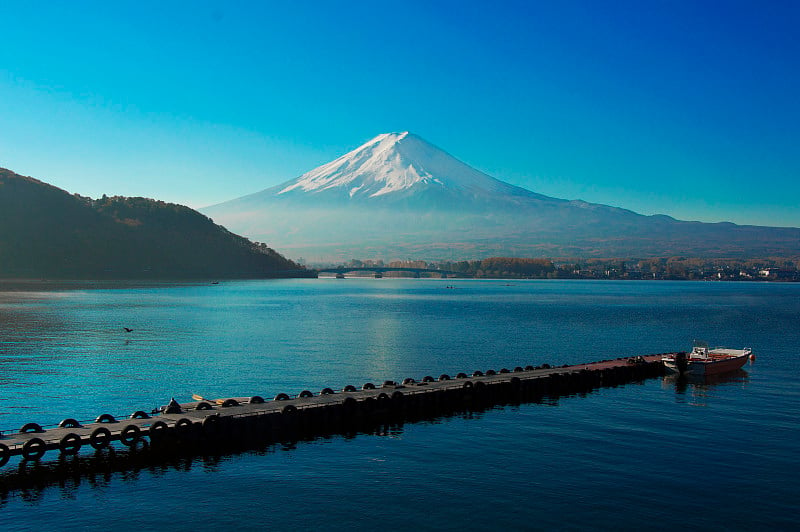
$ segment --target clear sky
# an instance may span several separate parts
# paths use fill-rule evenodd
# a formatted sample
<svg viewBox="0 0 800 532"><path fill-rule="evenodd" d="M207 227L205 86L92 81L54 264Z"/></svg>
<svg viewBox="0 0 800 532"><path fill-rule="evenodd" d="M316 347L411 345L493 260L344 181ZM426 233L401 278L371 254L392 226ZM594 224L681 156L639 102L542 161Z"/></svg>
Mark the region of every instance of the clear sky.
<svg viewBox="0 0 800 532"><path fill-rule="evenodd" d="M410 130L492 176L546 195L622 206L645 214L664 213L681 219L800 226L800 1L607 0L567 1L350 1L34 2L5 0L0 6L0 166L86 196L115 195L144 196L200 207L252 193L295 177L354 148L381 132Z"/></svg>

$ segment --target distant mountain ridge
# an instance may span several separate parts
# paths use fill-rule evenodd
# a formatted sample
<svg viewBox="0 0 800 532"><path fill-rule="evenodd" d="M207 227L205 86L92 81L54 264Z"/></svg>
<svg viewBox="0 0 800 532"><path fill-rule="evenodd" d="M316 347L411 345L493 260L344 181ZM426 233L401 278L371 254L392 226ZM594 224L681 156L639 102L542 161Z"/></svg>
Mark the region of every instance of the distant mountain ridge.
<svg viewBox="0 0 800 532"><path fill-rule="evenodd" d="M646 216L618 207L548 197L498 180L474 169L412 133L383 133L347 154L280 185L200 210L226 226L249 237L269 241L278 249L296 256L325 259L347 259L355 257L459 259L495 256L560 257L647 257L681 255L706 256L752 256L797 255L800 251L800 229L745 226L680 221L664 215Z"/></svg>
<svg viewBox="0 0 800 532"><path fill-rule="evenodd" d="M147 279L239 278L285 276L301 267L264 245L258 245L215 224L205 216L187 207L144 198L105 197L95 200L70 194L49 184L0 168L0 278L109 279Z"/></svg>

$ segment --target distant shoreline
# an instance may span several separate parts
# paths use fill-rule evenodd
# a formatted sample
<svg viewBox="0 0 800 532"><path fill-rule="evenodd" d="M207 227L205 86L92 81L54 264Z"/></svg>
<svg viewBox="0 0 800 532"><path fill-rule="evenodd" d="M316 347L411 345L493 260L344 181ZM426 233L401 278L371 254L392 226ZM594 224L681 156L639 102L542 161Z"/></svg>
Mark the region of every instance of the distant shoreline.
<svg viewBox="0 0 800 532"><path fill-rule="evenodd" d="M187 286L210 286L229 281L250 281L296 279L309 278L307 277L254 277L248 278L191 279L38 279L0 278L0 292L21 291L40 291L44 289L61 290L84 289L150 288L186 285Z"/></svg>
<svg viewBox="0 0 800 532"><path fill-rule="evenodd" d="M769 257L742 259L716 259L689 257L657 257L640 259L630 258L550 258L490 257L483 259L456 261L435 261L413 260L398 261L366 260L353 259L349 262L329 265L319 264L312 265L322 272L335 272L355 276L357 272L365 275L382 274L388 277L396 277L403 274L398 272L413 272L415 277L424 276L455 278L516 279L575 279L598 280L695 280L718 281L768 281L791 282L800 281L800 257L787 258Z"/></svg>
<svg viewBox="0 0 800 532"><path fill-rule="evenodd" d="M0 278L0 293L27 292L51 292L77 290L107 290L141 288L151 288L183 286L212 286L231 281L285 280L290 278L249 278L225 279L220 281L175 279L169 280L58 280ZM386 281L397 280L413 280L455 282L466 281L590 281L601 282L605 281L644 282L668 282L672 281L695 282L773 284L794 283L798 280L744 279L733 280L693 279L613 279L591 278L518 278L482 277L478 278L462 277L450 277L446 278L430 277L415 278L410 276L404 277L383 277ZM345 278L363 280L374 279L374 277L362 275L352 275ZM318 279L332 280L335 276L322 276ZM376 278L376 283L382 280Z"/></svg>
<svg viewBox="0 0 800 532"><path fill-rule="evenodd" d="M449 277L425 276L417 278L410 276L392 276L384 275L383 279L392 280L396 279L417 280L468 281L567 281L596 281L600 282L607 281L646 282L705 282L758 283L791 283L800 282L800 279L741 278L733 279L691 278L652 278L598 277L466 277ZM375 277L368 275L352 275L346 275L345 279L372 279ZM321 275L319 279L334 279L335 275Z"/></svg>

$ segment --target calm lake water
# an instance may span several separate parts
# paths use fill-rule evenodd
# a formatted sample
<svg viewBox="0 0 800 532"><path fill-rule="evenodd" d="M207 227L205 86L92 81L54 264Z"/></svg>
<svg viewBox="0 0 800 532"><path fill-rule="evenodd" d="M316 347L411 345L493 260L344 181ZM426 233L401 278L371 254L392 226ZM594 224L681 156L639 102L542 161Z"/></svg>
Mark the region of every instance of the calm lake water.
<svg viewBox="0 0 800 532"><path fill-rule="evenodd" d="M64 418L91 419L104 412L120 415L165 404L172 397L187 402L193 392L210 397L278 394L414 377L548 363L552 365L686 349L696 337L731 347L752 347L758 359L738 373L710 384L658 379L561 399L555 404L525 404L407 425L384 434L326 438L211 460L197 459L170 467L10 493L0 499L0 530L119 529L337 530L374 527L432 529L671 529L788 530L797 527L800 460L800 284L660 282L321 279L233 282L216 285L97 285L0 287L0 429L15 430L28 421L54 425ZM4 470L17 470L15 459Z"/></svg>

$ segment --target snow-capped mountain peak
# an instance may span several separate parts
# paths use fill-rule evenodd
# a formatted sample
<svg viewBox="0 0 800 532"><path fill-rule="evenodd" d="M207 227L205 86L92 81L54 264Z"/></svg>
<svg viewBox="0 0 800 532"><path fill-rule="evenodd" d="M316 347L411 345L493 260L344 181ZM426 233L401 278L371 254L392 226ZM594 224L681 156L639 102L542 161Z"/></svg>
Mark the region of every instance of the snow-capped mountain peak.
<svg viewBox="0 0 800 532"><path fill-rule="evenodd" d="M618 207L547 197L493 178L470 167L412 133L404 132L381 134L356 149L297 178L258 192L205 208L200 211L234 231L288 253L338 261L358 257L392 258L426 257L462 260L493 256L528 257L650 257L692 253L698 256L719 256L733 249L759 255L797 250L800 230L788 228L763 228L679 221L663 216L643 216Z"/></svg>
<svg viewBox="0 0 800 532"><path fill-rule="evenodd" d="M276 195L301 192L314 194L326 191L345 192L352 199L361 199L385 197L396 195L406 196L417 191L437 189L476 195L501 193L519 195L521 189L495 179L472 168L414 134L402 132L381 134L354 150L287 183L278 191Z"/></svg>

